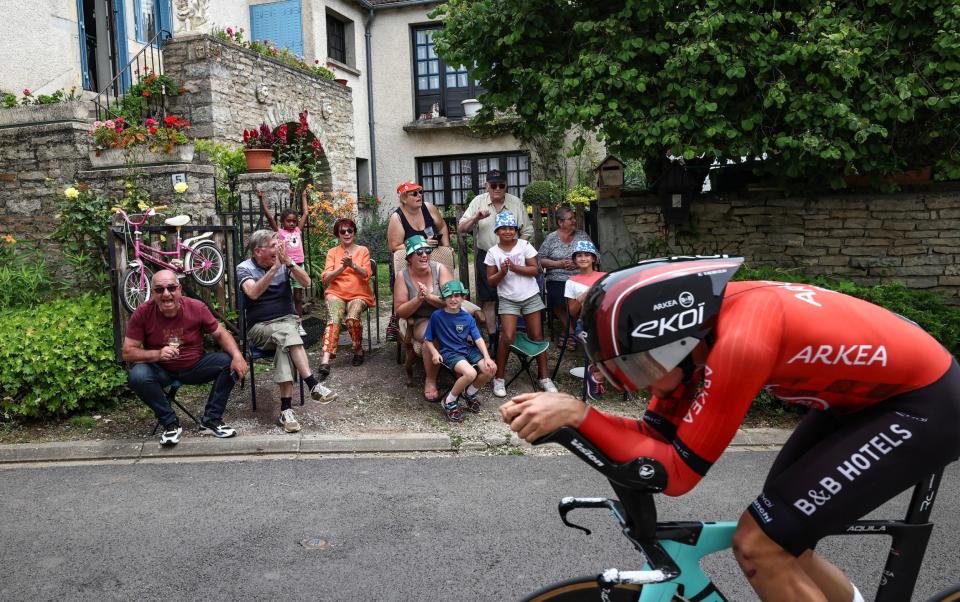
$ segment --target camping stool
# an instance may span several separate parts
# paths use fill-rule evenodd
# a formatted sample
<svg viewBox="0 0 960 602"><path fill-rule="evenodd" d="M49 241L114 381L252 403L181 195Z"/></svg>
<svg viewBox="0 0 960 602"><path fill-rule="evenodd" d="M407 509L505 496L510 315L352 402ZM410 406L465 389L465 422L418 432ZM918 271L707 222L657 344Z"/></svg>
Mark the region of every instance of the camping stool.
<svg viewBox="0 0 960 602"><path fill-rule="evenodd" d="M537 380L531 372L531 365L538 355L546 352L550 345L549 341L542 341L536 342L531 340L525 332L518 331L515 335L513 343L509 346L509 352L517 357L521 364L521 368L507 381L505 386L509 387L512 382L523 372L525 372L536 390L538 385Z"/></svg>
<svg viewBox="0 0 960 602"><path fill-rule="evenodd" d="M176 400L176 395L182 384L178 379L174 379L165 393L168 402L171 406L175 405L194 421L193 422L199 427L200 423L198 419ZM157 420L151 436L155 435L161 425L159 420Z"/></svg>

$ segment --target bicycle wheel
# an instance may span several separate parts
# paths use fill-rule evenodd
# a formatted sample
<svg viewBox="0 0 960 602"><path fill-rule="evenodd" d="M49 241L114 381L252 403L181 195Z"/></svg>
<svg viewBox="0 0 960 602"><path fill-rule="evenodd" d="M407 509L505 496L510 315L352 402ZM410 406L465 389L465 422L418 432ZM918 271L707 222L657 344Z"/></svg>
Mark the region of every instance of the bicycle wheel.
<svg viewBox="0 0 960 602"><path fill-rule="evenodd" d="M141 304L150 298L150 291L151 281L153 274L151 270L144 266L143 269L143 278L141 281L141 271L139 267L127 267L124 272L121 281L121 301L128 311L132 312Z"/></svg>
<svg viewBox="0 0 960 602"><path fill-rule="evenodd" d="M224 275L225 264L222 252L211 242L198 245L190 255L190 274L195 281L202 286L209 287L215 285Z"/></svg>
<svg viewBox="0 0 960 602"><path fill-rule="evenodd" d="M956 602L960 601L960 582L938 593L926 601L928 602Z"/></svg>

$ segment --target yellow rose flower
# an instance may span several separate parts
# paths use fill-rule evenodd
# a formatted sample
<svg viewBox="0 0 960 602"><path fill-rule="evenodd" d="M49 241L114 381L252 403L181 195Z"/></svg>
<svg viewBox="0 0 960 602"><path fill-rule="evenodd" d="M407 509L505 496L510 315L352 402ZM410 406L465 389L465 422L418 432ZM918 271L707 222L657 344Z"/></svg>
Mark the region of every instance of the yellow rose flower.
<svg viewBox="0 0 960 602"><path fill-rule="evenodd" d="M64 192L65 196L70 199L75 199L79 196L80 192L76 188L71 186L67 188Z"/></svg>
<svg viewBox="0 0 960 602"><path fill-rule="evenodd" d="M179 194L183 194L188 188L188 186L186 182L177 182L174 186L174 191Z"/></svg>

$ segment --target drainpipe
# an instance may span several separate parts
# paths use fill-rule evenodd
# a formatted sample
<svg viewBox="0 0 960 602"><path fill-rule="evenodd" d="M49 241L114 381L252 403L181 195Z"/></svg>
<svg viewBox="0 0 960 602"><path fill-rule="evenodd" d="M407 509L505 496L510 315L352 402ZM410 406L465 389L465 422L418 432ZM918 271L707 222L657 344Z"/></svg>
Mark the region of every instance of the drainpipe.
<svg viewBox="0 0 960 602"><path fill-rule="evenodd" d="M372 69L372 40L371 27L375 17L374 6L370 5L369 8L368 18L365 22L365 35L366 77L368 108L368 124L370 155L371 191L373 195L378 196L377 171L375 132L374 105Z"/></svg>

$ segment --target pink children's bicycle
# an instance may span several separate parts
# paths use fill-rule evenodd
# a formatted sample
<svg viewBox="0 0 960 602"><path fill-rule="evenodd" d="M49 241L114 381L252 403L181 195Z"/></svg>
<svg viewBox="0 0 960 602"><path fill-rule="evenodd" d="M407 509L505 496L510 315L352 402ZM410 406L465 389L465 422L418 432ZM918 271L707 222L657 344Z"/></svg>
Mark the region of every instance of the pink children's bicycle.
<svg viewBox="0 0 960 602"><path fill-rule="evenodd" d="M133 221L123 209L114 208L114 212L120 214L132 230L134 256L124 271L121 280L121 299L125 307L132 312L138 306L150 298L153 270L147 266L147 261L160 268L171 270L178 274L178 278L189 274L200 286L210 287L218 283L224 275L225 267L223 253L210 238L213 232L207 232L181 241L181 227L190 222L189 216L181 215L165 219L164 223L176 229L176 246L174 250L166 251L143 243L140 227L151 216L159 214L166 206L146 208L139 221ZM170 257L169 262L163 259Z"/></svg>

